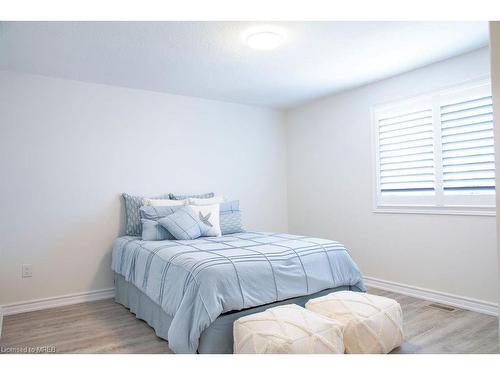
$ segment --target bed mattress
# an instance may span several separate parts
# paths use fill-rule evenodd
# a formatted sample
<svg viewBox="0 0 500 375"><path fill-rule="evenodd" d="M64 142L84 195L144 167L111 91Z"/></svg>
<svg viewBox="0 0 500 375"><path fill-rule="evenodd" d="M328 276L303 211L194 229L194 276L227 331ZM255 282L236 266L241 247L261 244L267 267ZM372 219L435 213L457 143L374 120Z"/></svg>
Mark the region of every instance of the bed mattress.
<svg viewBox="0 0 500 375"><path fill-rule="evenodd" d="M112 270L161 309L169 319L167 331L158 335L168 340L170 348L177 353L196 353L199 349L202 335L220 316L230 312L242 311L298 297L309 296L319 292L340 287L364 291L361 273L343 245L335 241L310 237L276 233L247 232L218 237L206 237L189 241L144 241L136 237L119 237L113 245Z"/></svg>

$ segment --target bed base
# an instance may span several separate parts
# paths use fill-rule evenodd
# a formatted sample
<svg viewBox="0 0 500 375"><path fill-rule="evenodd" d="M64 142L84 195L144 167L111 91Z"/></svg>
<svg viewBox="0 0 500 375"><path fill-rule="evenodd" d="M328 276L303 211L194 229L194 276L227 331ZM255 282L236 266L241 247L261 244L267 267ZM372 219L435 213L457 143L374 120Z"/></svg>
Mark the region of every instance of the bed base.
<svg viewBox="0 0 500 375"><path fill-rule="evenodd" d="M357 287L351 286L343 286L335 288L327 289L310 295L293 298L269 304L232 312L225 313L219 316L202 334L199 342L198 353L203 354L233 354L233 322L241 317L263 311L271 307L286 304L296 304L302 306L310 299L319 297L336 291L345 290L361 291ZM168 330L172 321L172 317L164 312L162 308L134 285L126 281L122 275L115 273L115 301L123 305L136 315L137 318L143 320L154 329L157 336L168 341Z"/></svg>

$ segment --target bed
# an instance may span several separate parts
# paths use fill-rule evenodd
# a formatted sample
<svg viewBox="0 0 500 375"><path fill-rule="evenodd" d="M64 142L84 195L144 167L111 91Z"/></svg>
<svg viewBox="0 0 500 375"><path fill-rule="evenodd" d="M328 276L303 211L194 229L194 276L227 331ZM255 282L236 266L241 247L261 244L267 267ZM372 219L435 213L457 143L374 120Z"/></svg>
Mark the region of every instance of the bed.
<svg viewBox="0 0 500 375"><path fill-rule="evenodd" d="M365 291L361 273L343 245L335 241L311 237L279 233L255 232L244 232L218 237L204 237L194 240L143 241L140 237L123 236L113 242L112 267L115 274L116 301L125 306L155 329L156 334L167 341L172 351L176 353L232 353L232 324L239 317L261 311L278 304L295 303L303 306L309 299L339 290Z"/></svg>

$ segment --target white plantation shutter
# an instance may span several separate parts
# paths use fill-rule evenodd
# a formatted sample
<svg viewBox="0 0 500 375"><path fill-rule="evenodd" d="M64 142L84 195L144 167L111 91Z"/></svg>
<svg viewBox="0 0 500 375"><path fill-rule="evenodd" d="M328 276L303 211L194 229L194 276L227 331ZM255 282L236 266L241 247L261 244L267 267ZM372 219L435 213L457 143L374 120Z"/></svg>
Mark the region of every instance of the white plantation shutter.
<svg viewBox="0 0 500 375"><path fill-rule="evenodd" d="M495 190L494 136L493 129L492 96L488 92L484 92L479 95L449 104L441 106L440 110L441 116L442 161L443 171L443 187L445 193L461 192L470 193Z"/></svg>
<svg viewBox="0 0 500 375"><path fill-rule="evenodd" d="M376 162L376 197L377 207L414 207L443 209L449 211L457 208L474 209L474 213L489 212L494 205L495 179L493 121L491 90L489 80L483 80L429 95L375 108L374 115Z"/></svg>
<svg viewBox="0 0 500 375"><path fill-rule="evenodd" d="M432 114L432 108L396 115L382 115L378 122L379 130L380 189L382 193L393 192L400 192L433 191L435 186L434 171L434 138Z"/></svg>

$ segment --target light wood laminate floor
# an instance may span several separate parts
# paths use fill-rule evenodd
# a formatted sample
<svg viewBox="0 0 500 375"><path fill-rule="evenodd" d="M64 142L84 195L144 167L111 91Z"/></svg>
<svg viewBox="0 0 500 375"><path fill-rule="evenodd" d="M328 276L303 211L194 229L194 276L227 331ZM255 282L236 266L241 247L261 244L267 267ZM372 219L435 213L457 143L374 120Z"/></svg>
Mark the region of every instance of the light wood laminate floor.
<svg viewBox="0 0 500 375"><path fill-rule="evenodd" d="M57 353L170 353L167 342L155 336L154 331L144 322L139 320L125 308L111 300L98 301L8 316L4 317L2 336L0 340L0 346L5 353L5 348L44 347L53 347ZM402 305L404 321L405 342L395 353L499 353L498 332L498 319L495 317L458 309L452 313L428 306L431 302L371 288L368 292L396 299Z"/></svg>

